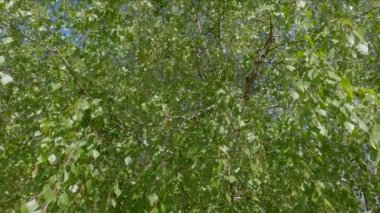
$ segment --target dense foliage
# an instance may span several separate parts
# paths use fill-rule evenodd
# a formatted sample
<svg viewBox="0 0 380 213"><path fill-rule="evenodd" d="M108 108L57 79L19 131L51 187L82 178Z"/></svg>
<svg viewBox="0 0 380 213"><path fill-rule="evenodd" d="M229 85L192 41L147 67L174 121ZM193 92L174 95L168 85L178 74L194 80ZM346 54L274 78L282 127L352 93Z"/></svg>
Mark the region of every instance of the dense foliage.
<svg viewBox="0 0 380 213"><path fill-rule="evenodd" d="M218 1L200 0L173 1L163 0L107 1L85 0L29 1L1 0L0 8L0 211L43 212L144 212L235 212L294 212L354 212L366 210L380 211L380 148L380 59L380 3L376 0L283 0L222 0Z"/></svg>

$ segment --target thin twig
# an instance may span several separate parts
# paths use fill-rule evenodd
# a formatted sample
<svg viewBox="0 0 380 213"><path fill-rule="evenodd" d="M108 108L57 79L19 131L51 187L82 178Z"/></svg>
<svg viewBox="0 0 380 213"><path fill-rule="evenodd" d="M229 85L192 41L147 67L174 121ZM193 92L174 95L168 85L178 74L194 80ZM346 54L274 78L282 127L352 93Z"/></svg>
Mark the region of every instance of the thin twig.
<svg viewBox="0 0 380 213"><path fill-rule="evenodd" d="M10 22L7 20L4 19L2 20L6 23L10 26L16 29L17 32L18 32L24 37L34 43L52 52L54 52L54 49L48 46L41 43L30 37L26 34L19 30L17 30L15 26Z"/></svg>
<svg viewBox="0 0 380 213"><path fill-rule="evenodd" d="M218 106L214 104L210 106L200 111L199 111L188 117L183 120L180 126L180 128L183 128L186 124L187 123L197 118L201 115L205 113L209 112L217 107Z"/></svg>
<svg viewBox="0 0 380 213"><path fill-rule="evenodd" d="M366 11L360 14L353 17L353 19L356 19L368 14L375 10L380 9L380 5L378 6L377 6Z"/></svg>
<svg viewBox="0 0 380 213"><path fill-rule="evenodd" d="M291 44L299 43L305 41L303 40L297 40L293 41L286 41L276 45L269 49L268 48L268 53L282 46L288 45Z"/></svg>

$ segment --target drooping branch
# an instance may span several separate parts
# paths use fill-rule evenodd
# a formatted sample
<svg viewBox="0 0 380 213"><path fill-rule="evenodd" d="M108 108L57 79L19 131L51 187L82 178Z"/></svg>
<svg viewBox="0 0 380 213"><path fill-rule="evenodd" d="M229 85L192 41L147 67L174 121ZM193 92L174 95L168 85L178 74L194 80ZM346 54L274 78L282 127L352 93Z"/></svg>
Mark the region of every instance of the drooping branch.
<svg viewBox="0 0 380 213"><path fill-rule="evenodd" d="M49 51L59 57L62 61L68 71L69 75L73 78L74 82L80 90L80 92L85 94L88 95L87 92L81 83L78 76L77 75L72 67L61 53L57 47L53 47L42 43L31 37L25 33L21 30L18 30L15 24L7 20L2 20L6 23L11 27L13 27L15 31L28 40L33 43Z"/></svg>
<svg viewBox="0 0 380 213"><path fill-rule="evenodd" d="M11 27L19 34L26 39L34 44L39 46L47 50L57 56L63 63L69 74L78 88L80 93L84 95L88 98L93 99L97 97L93 97L89 92L88 94L88 88L84 87L79 77L72 66L70 64L66 58L57 47L49 45L47 45L31 37L25 33L21 30L17 29L16 25L10 21L8 20L3 19L4 22ZM118 129L124 130L127 129L134 129L131 127L126 125L126 123L122 121L119 117L115 116L115 120L118 121L114 123ZM120 104L111 96L107 96L107 100L114 104L115 105L123 109L126 107ZM92 82L85 82L88 83L91 87L95 87L96 86L90 83Z"/></svg>

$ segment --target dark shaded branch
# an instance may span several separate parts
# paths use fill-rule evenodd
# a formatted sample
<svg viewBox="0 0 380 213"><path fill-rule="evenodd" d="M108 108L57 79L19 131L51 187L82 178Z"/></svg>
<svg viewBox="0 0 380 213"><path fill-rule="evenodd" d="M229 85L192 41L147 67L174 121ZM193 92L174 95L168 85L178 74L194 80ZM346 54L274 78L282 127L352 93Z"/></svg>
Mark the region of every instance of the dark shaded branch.
<svg viewBox="0 0 380 213"><path fill-rule="evenodd" d="M253 66L249 76L246 77L245 82L245 86L244 93L243 97L245 101L249 100L252 94L252 91L253 87L261 72L262 66L268 53L273 50L272 45L275 41L274 36L273 25L272 20L270 15L269 17L269 22L270 20L269 26L269 30L268 37L264 45L264 47L258 50L256 56L255 60L253 62Z"/></svg>

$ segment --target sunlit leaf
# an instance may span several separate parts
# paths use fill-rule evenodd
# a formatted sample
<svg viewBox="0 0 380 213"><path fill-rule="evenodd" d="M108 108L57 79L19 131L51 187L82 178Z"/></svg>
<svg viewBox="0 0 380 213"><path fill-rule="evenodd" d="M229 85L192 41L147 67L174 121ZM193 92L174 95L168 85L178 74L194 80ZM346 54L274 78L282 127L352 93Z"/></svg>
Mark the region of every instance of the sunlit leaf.
<svg viewBox="0 0 380 213"><path fill-rule="evenodd" d="M133 160L130 156L126 156L128 157L125 157L124 162L126 166L128 166L132 164Z"/></svg>
<svg viewBox="0 0 380 213"><path fill-rule="evenodd" d="M350 81L349 79L345 78L346 79L342 79L340 85L341 83L341 85L348 96L350 100L352 100L354 96Z"/></svg>
<svg viewBox="0 0 380 213"><path fill-rule="evenodd" d="M69 188L69 191L73 192L71 193L76 193L77 192L79 188L77 184L73 184L75 185L71 185Z"/></svg>
<svg viewBox="0 0 380 213"><path fill-rule="evenodd" d="M362 42L363 43L359 43L356 47L359 52L360 53L364 55L368 55L369 53L368 43Z"/></svg>
<svg viewBox="0 0 380 213"><path fill-rule="evenodd" d="M50 187L51 186L48 185L44 186L43 193L44 198L47 203L49 203L53 202L56 198L56 197L53 191Z"/></svg>
<svg viewBox="0 0 380 213"><path fill-rule="evenodd" d="M294 66L290 65L286 65L286 68L290 71L294 71L296 68Z"/></svg>
<svg viewBox="0 0 380 213"><path fill-rule="evenodd" d="M380 124L377 124L377 123L373 126L370 136L370 142L373 148L374 147L376 150L379 146L380 140Z"/></svg>
<svg viewBox="0 0 380 213"><path fill-rule="evenodd" d="M20 209L21 213L29 213L33 212L37 210L39 206L36 200L34 199L22 205L21 210Z"/></svg>
<svg viewBox="0 0 380 213"><path fill-rule="evenodd" d="M50 154L52 155L49 155L48 160L50 163L50 164L54 164L56 162L57 158L54 154Z"/></svg>
<svg viewBox="0 0 380 213"><path fill-rule="evenodd" d="M13 80L13 79L10 75L0 72L1 83L4 85L8 84L14 81Z"/></svg>
<svg viewBox="0 0 380 213"><path fill-rule="evenodd" d="M351 134L355 128L355 125L349 122L345 122L344 125L347 131Z"/></svg>
<svg viewBox="0 0 380 213"><path fill-rule="evenodd" d="M70 200L69 201L69 197L67 193L62 193L59 197L59 201L60 205L66 205L68 204Z"/></svg>
<svg viewBox="0 0 380 213"><path fill-rule="evenodd" d="M117 197L119 197L120 196L122 192L119 187L117 183L114 187L114 192Z"/></svg>
<svg viewBox="0 0 380 213"><path fill-rule="evenodd" d="M225 178L227 179L229 183L233 183L237 181L236 177L232 175L228 176Z"/></svg>
<svg viewBox="0 0 380 213"><path fill-rule="evenodd" d="M152 194L148 196L149 201L151 206L155 205L157 202L159 198L156 193L152 193Z"/></svg>
<svg viewBox="0 0 380 213"><path fill-rule="evenodd" d="M100 153L95 149L93 150L92 151L92 155L94 158L95 159L99 157L100 155Z"/></svg>
<svg viewBox="0 0 380 213"><path fill-rule="evenodd" d="M11 37L4 37L6 38L2 38L3 45L4 44L8 44L13 42L13 38Z"/></svg>

